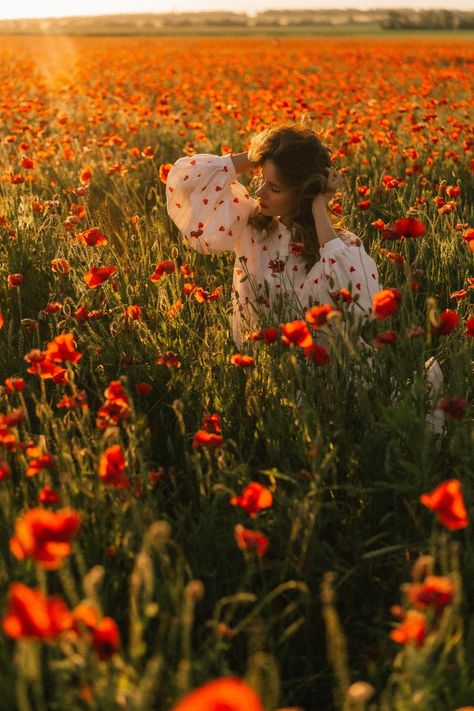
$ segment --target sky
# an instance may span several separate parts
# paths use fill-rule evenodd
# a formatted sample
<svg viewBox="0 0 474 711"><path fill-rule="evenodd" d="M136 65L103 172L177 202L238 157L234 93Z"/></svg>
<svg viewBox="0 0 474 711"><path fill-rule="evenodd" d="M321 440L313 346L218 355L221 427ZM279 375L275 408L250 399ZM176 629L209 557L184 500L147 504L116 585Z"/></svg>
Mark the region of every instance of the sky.
<svg viewBox="0 0 474 711"><path fill-rule="evenodd" d="M421 9L442 8L466 10L473 10L473 0L268 0L241 0L233 5L227 0L12 0L0 0L0 19L11 19L115 14L149 12L154 13L217 10L232 10L250 14L270 9L337 9L356 8L361 9L411 7Z"/></svg>

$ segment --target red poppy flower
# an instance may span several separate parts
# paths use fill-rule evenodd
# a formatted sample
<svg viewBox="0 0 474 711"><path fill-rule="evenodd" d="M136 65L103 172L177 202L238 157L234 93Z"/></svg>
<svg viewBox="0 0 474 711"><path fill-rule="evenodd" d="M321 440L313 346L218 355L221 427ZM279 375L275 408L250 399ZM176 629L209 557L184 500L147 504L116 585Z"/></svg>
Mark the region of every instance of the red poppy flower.
<svg viewBox="0 0 474 711"><path fill-rule="evenodd" d="M80 172L79 177L80 182L84 185L90 182L92 175L92 168L88 166L87 166Z"/></svg>
<svg viewBox="0 0 474 711"><path fill-rule="evenodd" d="M192 444L192 448L196 448L204 446L214 450L222 446L224 442L224 440L221 434L207 431L202 428L195 433Z"/></svg>
<svg viewBox="0 0 474 711"><path fill-rule="evenodd" d="M205 415L203 420L202 427L206 432L221 433L222 431L220 419L218 413L214 413L210 415Z"/></svg>
<svg viewBox="0 0 474 711"><path fill-rule="evenodd" d="M51 313L55 313L61 310L62 306L63 305L59 302L51 302L47 303L43 310L43 315L47 315Z"/></svg>
<svg viewBox="0 0 474 711"><path fill-rule="evenodd" d="M465 323L466 327L465 334L470 337L474 337L474 316L467 318Z"/></svg>
<svg viewBox="0 0 474 711"><path fill-rule="evenodd" d="M408 645L422 646L425 640L427 632L427 624L425 616L421 613L414 610L409 610L406 615L404 621L389 634L392 640L399 644Z"/></svg>
<svg viewBox="0 0 474 711"><path fill-rule="evenodd" d="M166 314L167 314L168 319L172 320L176 315L183 307L183 303L181 299L179 299L171 305L167 310Z"/></svg>
<svg viewBox="0 0 474 711"><path fill-rule="evenodd" d="M23 283L24 279L23 275L21 274L11 274L9 275L8 276L8 285L11 289L12 288L19 286Z"/></svg>
<svg viewBox="0 0 474 711"><path fill-rule="evenodd" d="M246 368L252 366L254 363L254 359L250 356L245 354L235 353L230 357L230 361L234 366Z"/></svg>
<svg viewBox="0 0 474 711"><path fill-rule="evenodd" d="M77 633L80 634L86 629L88 631L92 631L98 626L98 615L96 609L89 604L84 602L77 605L72 611L74 620L74 628Z"/></svg>
<svg viewBox="0 0 474 711"><path fill-rule="evenodd" d="M345 288L341 288L341 289L331 292L330 295L333 301L337 303L341 302L344 303L352 303L353 300L351 292Z"/></svg>
<svg viewBox="0 0 474 711"><path fill-rule="evenodd" d="M78 239L85 244L89 246L103 246L107 244L107 239L99 229L94 227L88 229L77 235Z"/></svg>
<svg viewBox="0 0 474 711"><path fill-rule="evenodd" d="M437 513L438 519L441 524L450 530L458 530L467 527L469 523L466 510L460 481L456 479L452 479L444 482L434 489L431 493L423 494L420 498L420 502Z"/></svg>
<svg viewBox="0 0 474 711"><path fill-rule="evenodd" d="M112 445L105 450L101 456L99 463L99 476L102 483L111 485L117 488L125 488L129 486L129 482L125 474L126 463L122 449L119 445Z"/></svg>
<svg viewBox="0 0 474 711"><path fill-rule="evenodd" d="M429 606L435 607L438 611L451 604L454 598L454 585L452 581L445 577L432 575L426 577L422 583L416 583L410 584L407 588L407 597L410 603L414 605L418 608L423 609Z"/></svg>
<svg viewBox="0 0 474 711"><path fill-rule="evenodd" d="M150 275L150 280L155 283L159 282L165 274L172 274L176 268L174 262L171 260L164 260L156 265L155 269L151 276Z"/></svg>
<svg viewBox="0 0 474 711"><path fill-rule="evenodd" d="M126 307L124 314L128 319L133 320L139 320L142 314L142 310L140 306L137 304L133 305L130 305Z"/></svg>
<svg viewBox="0 0 474 711"><path fill-rule="evenodd" d="M382 180L382 182L386 190L391 190L401 185L401 181L398 179L390 175L386 175Z"/></svg>
<svg viewBox="0 0 474 711"><path fill-rule="evenodd" d="M156 364L160 365L164 365L170 367L175 367L180 368L182 364L180 360L180 356L177 354L170 351L166 351L163 355L160 355L156 361Z"/></svg>
<svg viewBox="0 0 474 711"><path fill-rule="evenodd" d="M398 240L402 239L402 235L396 230L388 225L383 228L381 232L381 236L383 240Z"/></svg>
<svg viewBox="0 0 474 711"><path fill-rule="evenodd" d="M274 343L278 338L279 334L278 330L274 327L270 327L259 331L255 331L246 336L250 340L259 341L263 341L267 344Z"/></svg>
<svg viewBox="0 0 474 711"><path fill-rule="evenodd" d="M26 452L30 460L24 474L28 477L35 476L43 470L50 470L55 468L56 464L56 460L54 456L49 453L43 453L38 447L29 447Z"/></svg>
<svg viewBox="0 0 474 711"><path fill-rule="evenodd" d="M165 163L160 165L159 170L159 178L162 183L166 184L167 182L169 172L172 167L172 163Z"/></svg>
<svg viewBox="0 0 474 711"><path fill-rule="evenodd" d="M423 235L426 231L426 227L421 221L414 217L408 217L397 220L395 223L394 226L395 231L402 236L408 237L417 238Z"/></svg>
<svg viewBox="0 0 474 711"><path fill-rule="evenodd" d="M69 209L70 213L70 217L66 220L66 226L74 227L74 224L79 222L85 217L86 213L86 207L81 204L76 204L72 203ZM78 237L82 237L79 234Z"/></svg>
<svg viewBox="0 0 474 711"><path fill-rule="evenodd" d="M467 242L470 250L474 252L474 230L473 228L469 228L462 234L462 239Z"/></svg>
<svg viewBox="0 0 474 711"><path fill-rule="evenodd" d="M82 322L86 321L89 316L89 312L87 308L84 306L79 306L74 312L74 317L77 321Z"/></svg>
<svg viewBox="0 0 474 711"><path fill-rule="evenodd" d="M52 269L56 274L64 275L68 274L70 270L70 266L66 259L52 259L51 264Z"/></svg>
<svg viewBox="0 0 474 711"><path fill-rule="evenodd" d="M188 694L171 711L264 711L263 704L254 690L240 679L230 677L210 681Z"/></svg>
<svg viewBox="0 0 474 711"><path fill-rule="evenodd" d="M71 541L78 531L80 524L80 516L74 509L64 509L56 512L35 508L28 511L17 519L15 526L15 534L10 540L10 548L15 557L21 560L32 556L45 570L56 570L62 565L63 561L71 552Z"/></svg>
<svg viewBox="0 0 474 711"><path fill-rule="evenodd" d="M91 311L90 311L88 315L88 318L92 320L98 320L104 317L104 311L100 309L95 309Z"/></svg>
<svg viewBox="0 0 474 711"><path fill-rule="evenodd" d="M135 384L135 392L140 395L144 396L148 396L152 392L153 388L151 384L146 382L142 382Z"/></svg>
<svg viewBox="0 0 474 711"><path fill-rule="evenodd" d="M22 392L25 387L25 382L24 378L18 377L11 377L5 379L5 387L7 393L11 394L15 392Z"/></svg>
<svg viewBox="0 0 474 711"><path fill-rule="evenodd" d="M401 267L405 264L405 257L402 255L392 251L382 248L380 248L380 254L387 258L392 262L396 264Z"/></svg>
<svg viewBox="0 0 474 711"><path fill-rule="evenodd" d="M17 427L24 421L25 417L24 412L22 408L17 408L6 414L0 414L0 429L3 427Z"/></svg>
<svg viewBox="0 0 474 711"><path fill-rule="evenodd" d="M417 325L411 327L408 331L408 336L411 338L416 338L424 336L426 334L426 330L422 327Z"/></svg>
<svg viewBox="0 0 474 711"><path fill-rule="evenodd" d="M466 289L463 289L450 293L450 298L459 301L466 299L468 295L468 291Z"/></svg>
<svg viewBox="0 0 474 711"><path fill-rule="evenodd" d="M186 264L180 266L180 270L186 279L190 279L194 278L195 275L190 265Z"/></svg>
<svg viewBox="0 0 474 711"><path fill-rule="evenodd" d="M279 332L277 328L273 327L268 327L270 328L263 329L262 331L263 341L267 344L275 343L279 336Z"/></svg>
<svg viewBox="0 0 474 711"><path fill-rule="evenodd" d="M311 334L306 323L300 320L296 320L288 323L281 324L281 330L283 334L282 339L283 343L286 345L294 344L303 348L307 348L312 345L313 341Z"/></svg>
<svg viewBox="0 0 474 711"><path fill-rule="evenodd" d="M44 505L48 505L57 503L61 500L61 496L48 485L45 485L41 490L37 498L38 502Z"/></svg>
<svg viewBox="0 0 474 711"><path fill-rule="evenodd" d="M379 333L373 340L371 344L378 348L387 345L391 345L395 343L397 339L397 333L392 330L388 330Z"/></svg>
<svg viewBox="0 0 474 711"><path fill-rule="evenodd" d="M441 215L453 213L457 208L457 204L456 201L452 200L446 203L440 207L438 211Z"/></svg>
<svg viewBox="0 0 474 711"><path fill-rule="evenodd" d="M11 469L8 463L4 460L0 460L0 481L2 481L8 478L11 474Z"/></svg>
<svg viewBox="0 0 474 711"><path fill-rule="evenodd" d="M25 156L21 161L21 165L24 169L28 170L32 170L35 166L35 164L33 160L32 159Z"/></svg>
<svg viewBox="0 0 474 711"><path fill-rule="evenodd" d="M110 617L104 617L93 630L92 635L92 646L101 660L105 661L109 660L112 656L118 652L120 645L120 635L116 622Z"/></svg>
<svg viewBox="0 0 474 711"><path fill-rule="evenodd" d="M241 495L230 498L230 503L244 509L249 515L252 518L262 510L271 507L273 500L270 490L257 482L252 482L248 485L247 485Z"/></svg>
<svg viewBox="0 0 474 711"><path fill-rule="evenodd" d="M65 395L58 403L57 401L56 407L60 408L73 409L81 409L88 410L89 408L87 401L87 395L84 390L76 391L76 394L72 396Z"/></svg>
<svg viewBox="0 0 474 711"><path fill-rule="evenodd" d="M440 313L437 323L433 326L433 332L438 335L448 335L454 330L458 323L460 319L459 315L455 312L450 310L445 310Z"/></svg>
<svg viewBox="0 0 474 711"><path fill-rule="evenodd" d="M34 589L20 583L12 583L10 587L6 610L2 622L3 632L13 639L24 638L51 639L58 637L65 632L71 629L73 624L73 617L71 612L60 597L46 597L40 590Z"/></svg>
<svg viewBox="0 0 474 711"><path fill-rule="evenodd" d="M445 186L444 190L446 195L451 198L455 198L459 196L461 193L461 188L458 186L447 185L449 186Z"/></svg>
<svg viewBox="0 0 474 711"><path fill-rule="evenodd" d="M209 292L201 287L196 287L191 291L194 297L198 303L203 303L215 301L220 297L222 291L221 287L216 287L213 292Z"/></svg>
<svg viewBox="0 0 474 711"><path fill-rule="evenodd" d="M51 379L55 382L62 379L67 371L64 368L56 364L42 352L37 349L34 349L24 356L24 360L31 365L27 370L27 372L38 375L41 379Z"/></svg>
<svg viewBox="0 0 474 711"><path fill-rule="evenodd" d="M305 317L307 322L311 323L313 326L318 327L324 325L327 321L330 316L330 314L337 313L337 309L333 306L329 304L322 304L324 305L314 306L306 311Z"/></svg>
<svg viewBox="0 0 474 711"><path fill-rule="evenodd" d="M246 528L239 524L234 527L234 538L239 549L246 552L254 552L257 556L262 557L267 551L269 544L269 540L265 535L258 531L254 531Z"/></svg>
<svg viewBox="0 0 474 711"><path fill-rule="evenodd" d="M85 274L83 278L89 288L96 288L100 286L112 276L116 274L118 270L114 266L108 265L109 266L97 267L93 267Z"/></svg>
<svg viewBox="0 0 474 711"><path fill-rule="evenodd" d="M359 202L358 201L357 205L360 210L364 211L369 209L371 205L371 201L369 200L364 200Z"/></svg>
<svg viewBox="0 0 474 711"><path fill-rule="evenodd" d="M308 347L304 348L304 353L306 358L307 358L317 365L327 365L330 359L329 354L326 348L315 343L313 343Z"/></svg>
<svg viewBox="0 0 474 711"><path fill-rule="evenodd" d="M461 395L454 395L452 396L446 396L439 401L436 408L443 411L447 418L455 420L461 419L465 414L467 407L467 402Z"/></svg>
<svg viewBox="0 0 474 711"><path fill-rule="evenodd" d="M396 313L401 299L401 293L398 289L387 288L389 289L384 289L374 294L372 298L372 310L375 316L380 319L385 319Z"/></svg>
<svg viewBox="0 0 474 711"><path fill-rule="evenodd" d="M77 363L82 358L82 354L76 350L76 345L74 341L74 336L71 332L70 333L62 334L53 339L47 346L45 352L46 357L55 362L66 362Z"/></svg>

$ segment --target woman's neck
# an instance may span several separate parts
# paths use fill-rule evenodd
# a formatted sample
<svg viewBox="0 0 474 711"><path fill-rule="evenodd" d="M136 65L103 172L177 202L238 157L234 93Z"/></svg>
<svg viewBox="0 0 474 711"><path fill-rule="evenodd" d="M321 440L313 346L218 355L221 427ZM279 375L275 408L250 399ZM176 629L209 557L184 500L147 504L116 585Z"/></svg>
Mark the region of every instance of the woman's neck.
<svg viewBox="0 0 474 711"><path fill-rule="evenodd" d="M291 217L283 217L285 216L277 218L279 219L277 220L282 224L289 230L291 231L293 225L293 221Z"/></svg>

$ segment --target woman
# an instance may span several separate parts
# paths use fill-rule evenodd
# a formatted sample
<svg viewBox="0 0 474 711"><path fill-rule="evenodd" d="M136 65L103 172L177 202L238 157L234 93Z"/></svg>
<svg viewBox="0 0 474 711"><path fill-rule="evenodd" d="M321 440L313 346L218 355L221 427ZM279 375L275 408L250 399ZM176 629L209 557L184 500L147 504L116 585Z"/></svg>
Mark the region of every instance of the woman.
<svg viewBox="0 0 474 711"><path fill-rule="evenodd" d="M375 262L366 252L360 240L352 233L335 228L329 218L328 203L341 182L341 176L331 165L330 152L313 130L297 124L272 125L252 138L248 152L231 156L197 155L179 159L169 172L167 183L167 202L169 214L193 249L205 254L232 251L236 252L232 292L233 313L232 328L235 343L240 347L243 335L256 329L303 317L305 309L314 304L332 303L341 289L355 320L369 317L373 294L381 289ZM426 418L429 428L439 435L444 431L444 417L442 411L434 409L443 385L443 376L437 361L433 357L424 364L431 408ZM263 179L254 199L250 197L246 188L236 180L236 174L261 167Z"/></svg>
<svg viewBox="0 0 474 711"><path fill-rule="evenodd" d="M316 303L332 303L332 294L342 289L349 290L352 299L351 308L356 317L368 317L373 294L380 289L376 265L356 236L347 231L335 229L329 217L328 202L341 183L341 176L331 165L330 153L315 131L297 124L272 125L252 138L249 152L231 156L196 155L179 159L170 170L167 183L168 212L192 248L204 254L232 251L236 252L232 292L233 316L232 329L235 342L239 347L244 334L257 328L303 317L305 309ZM263 181L256 193L256 199L250 197L246 188L236 180L236 174L261 167Z"/></svg>

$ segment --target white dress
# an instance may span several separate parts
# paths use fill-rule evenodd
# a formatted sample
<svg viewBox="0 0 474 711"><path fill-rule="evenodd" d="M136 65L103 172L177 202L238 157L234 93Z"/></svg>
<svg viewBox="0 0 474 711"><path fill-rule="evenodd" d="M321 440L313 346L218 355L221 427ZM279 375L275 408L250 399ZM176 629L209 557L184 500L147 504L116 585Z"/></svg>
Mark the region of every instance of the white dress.
<svg viewBox="0 0 474 711"><path fill-rule="evenodd" d="M168 213L193 249L204 254L214 254L224 251L234 251L236 255L233 274L232 299L233 312L232 331L235 342L240 347L242 334L254 329L304 317L304 310L313 304L334 303L330 294L342 289L349 289L356 301L351 306L357 318L369 316L373 294L381 289L375 262L366 252L360 240L351 233L345 231L319 249L321 258L307 273L304 258L292 250L292 234L281 222L273 233L267 236L249 223L249 218L256 212L257 202L249 196L247 189L236 180L236 173L231 157L203 154L179 159L170 170L167 181L167 201Z"/></svg>

